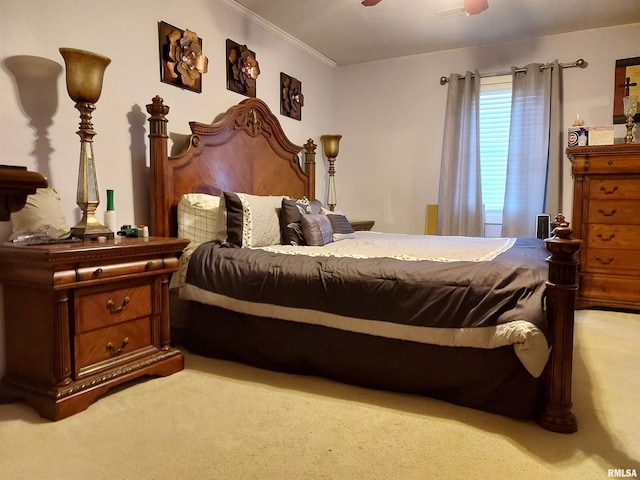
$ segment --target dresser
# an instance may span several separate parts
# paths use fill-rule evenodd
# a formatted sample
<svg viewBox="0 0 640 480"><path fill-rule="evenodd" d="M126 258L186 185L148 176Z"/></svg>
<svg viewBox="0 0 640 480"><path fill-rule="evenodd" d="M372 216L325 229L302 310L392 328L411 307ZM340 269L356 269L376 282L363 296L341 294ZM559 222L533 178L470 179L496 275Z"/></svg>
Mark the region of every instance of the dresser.
<svg viewBox="0 0 640 480"><path fill-rule="evenodd" d="M576 302L576 308L587 308L595 306L635 310L640 310L640 144L621 144L605 146L568 147L567 154L572 163L572 173L574 181L574 192L572 225L575 237L584 240L580 252L579 287Z"/></svg>
<svg viewBox="0 0 640 480"><path fill-rule="evenodd" d="M110 388L144 375L169 375L182 369L184 364L182 352L170 345L169 302L169 278L178 266L177 256L189 241L172 238L125 238L117 237L103 242L89 241L43 245L0 245L0 280L4 288L6 347L6 374L2 381L3 394L26 400L45 418L57 420L82 411Z"/></svg>

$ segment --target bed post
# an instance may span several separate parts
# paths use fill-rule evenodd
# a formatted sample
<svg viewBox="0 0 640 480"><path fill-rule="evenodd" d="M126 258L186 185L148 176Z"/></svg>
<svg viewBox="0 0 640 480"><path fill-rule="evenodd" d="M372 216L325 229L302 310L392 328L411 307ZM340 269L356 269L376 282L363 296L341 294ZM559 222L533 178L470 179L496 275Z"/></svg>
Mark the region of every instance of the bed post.
<svg viewBox="0 0 640 480"><path fill-rule="evenodd" d="M581 241L572 238L572 230L562 214L555 217L553 236L545 240L545 247L551 254L547 259L549 266L549 278L546 284L546 301L551 347L550 357L543 375L544 391L544 409L538 421L543 428L557 433L573 433L577 431L577 420L571 409L572 366L575 298L577 287L577 273L578 263L573 256L580 249Z"/></svg>
<svg viewBox="0 0 640 480"><path fill-rule="evenodd" d="M155 236L171 236L169 229L169 218L170 212L166 211L167 202L164 200L168 197L170 186L164 176L163 172L167 171L168 153L167 140L168 142L167 127L168 120L164 117L169 111L169 107L163 104L163 99L156 95L152 100L151 104L146 105L147 112L151 115L149 119L150 129L149 137L150 141L150 192L151 206L150 233Z"/></svg>
<svg viewBox="0 0 640 480"><path fill-rule="evenodd" d="M315 200L315 163L316 150L317 146L310 137L304 146L305 151L304 168L305 173L309 176L309 190L306 197L310 200Z"/></svg>

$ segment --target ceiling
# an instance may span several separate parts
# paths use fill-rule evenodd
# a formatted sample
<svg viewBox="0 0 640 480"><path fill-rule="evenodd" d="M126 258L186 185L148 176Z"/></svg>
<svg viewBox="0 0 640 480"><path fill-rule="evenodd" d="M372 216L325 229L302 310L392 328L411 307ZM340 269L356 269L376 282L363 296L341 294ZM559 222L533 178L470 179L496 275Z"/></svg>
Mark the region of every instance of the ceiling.
<svg viewBox="0 0 640 480"><path fill-rule="evenodd" d="M240 5L329 59L339 66L430 52L517 40L581 30L640 22L640 0L489 0L489 9L479 14L468 17L460 11L464 0L383 0L376 6L364 7L359 0L227 0ZM443 18L438 12L442 10L459 14Z"/></svg>

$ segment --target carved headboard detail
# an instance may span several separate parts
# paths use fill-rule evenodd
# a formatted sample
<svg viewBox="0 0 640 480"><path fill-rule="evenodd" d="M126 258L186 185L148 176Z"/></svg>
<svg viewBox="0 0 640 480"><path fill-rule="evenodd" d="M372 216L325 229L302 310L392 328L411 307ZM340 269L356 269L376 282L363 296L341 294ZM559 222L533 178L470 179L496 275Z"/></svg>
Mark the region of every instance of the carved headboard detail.
<svg viewBox="0 0 640 480"><path fill-rule="evenodd" d="M311 139L305 145L304 168L300 166L301 161L299 156L303 148L291 142L285 134L278 120L264 101L256 98L249 98L232 107L218 120L211 124L190 121L191 134L188 139L186 148L180 155L168 156L167 116L169 109L157 95L147 107L150 117L150 150L151 216L150 233L156 236L177 236L177 206L183 194L193 192L217 195L226 190L261 195L287 195L297 198L304 196L315 199L315 144Z"/></svg>

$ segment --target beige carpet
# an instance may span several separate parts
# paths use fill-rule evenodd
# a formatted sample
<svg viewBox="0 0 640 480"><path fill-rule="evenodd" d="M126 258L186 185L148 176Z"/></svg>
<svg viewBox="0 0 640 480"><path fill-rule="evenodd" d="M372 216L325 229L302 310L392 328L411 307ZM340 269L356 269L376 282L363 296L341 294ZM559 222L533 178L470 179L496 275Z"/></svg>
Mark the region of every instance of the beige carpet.
<svg viewBox="0 0 640 480"><path fill-rule="evenodd" d="M386 479L608 479L608 469L635 469L640 476L640 315L582 310L577 314L574 389L574 402L580 431L572 435L552 434L533 424L459 407L426 398L357 388L322 379L281 374L187 354L187 369L170 377L137 382L103 397L86 411L54 424L41 419L30 407L21 403L0 406L0 479L30 479L244 479Z"/></svg>

